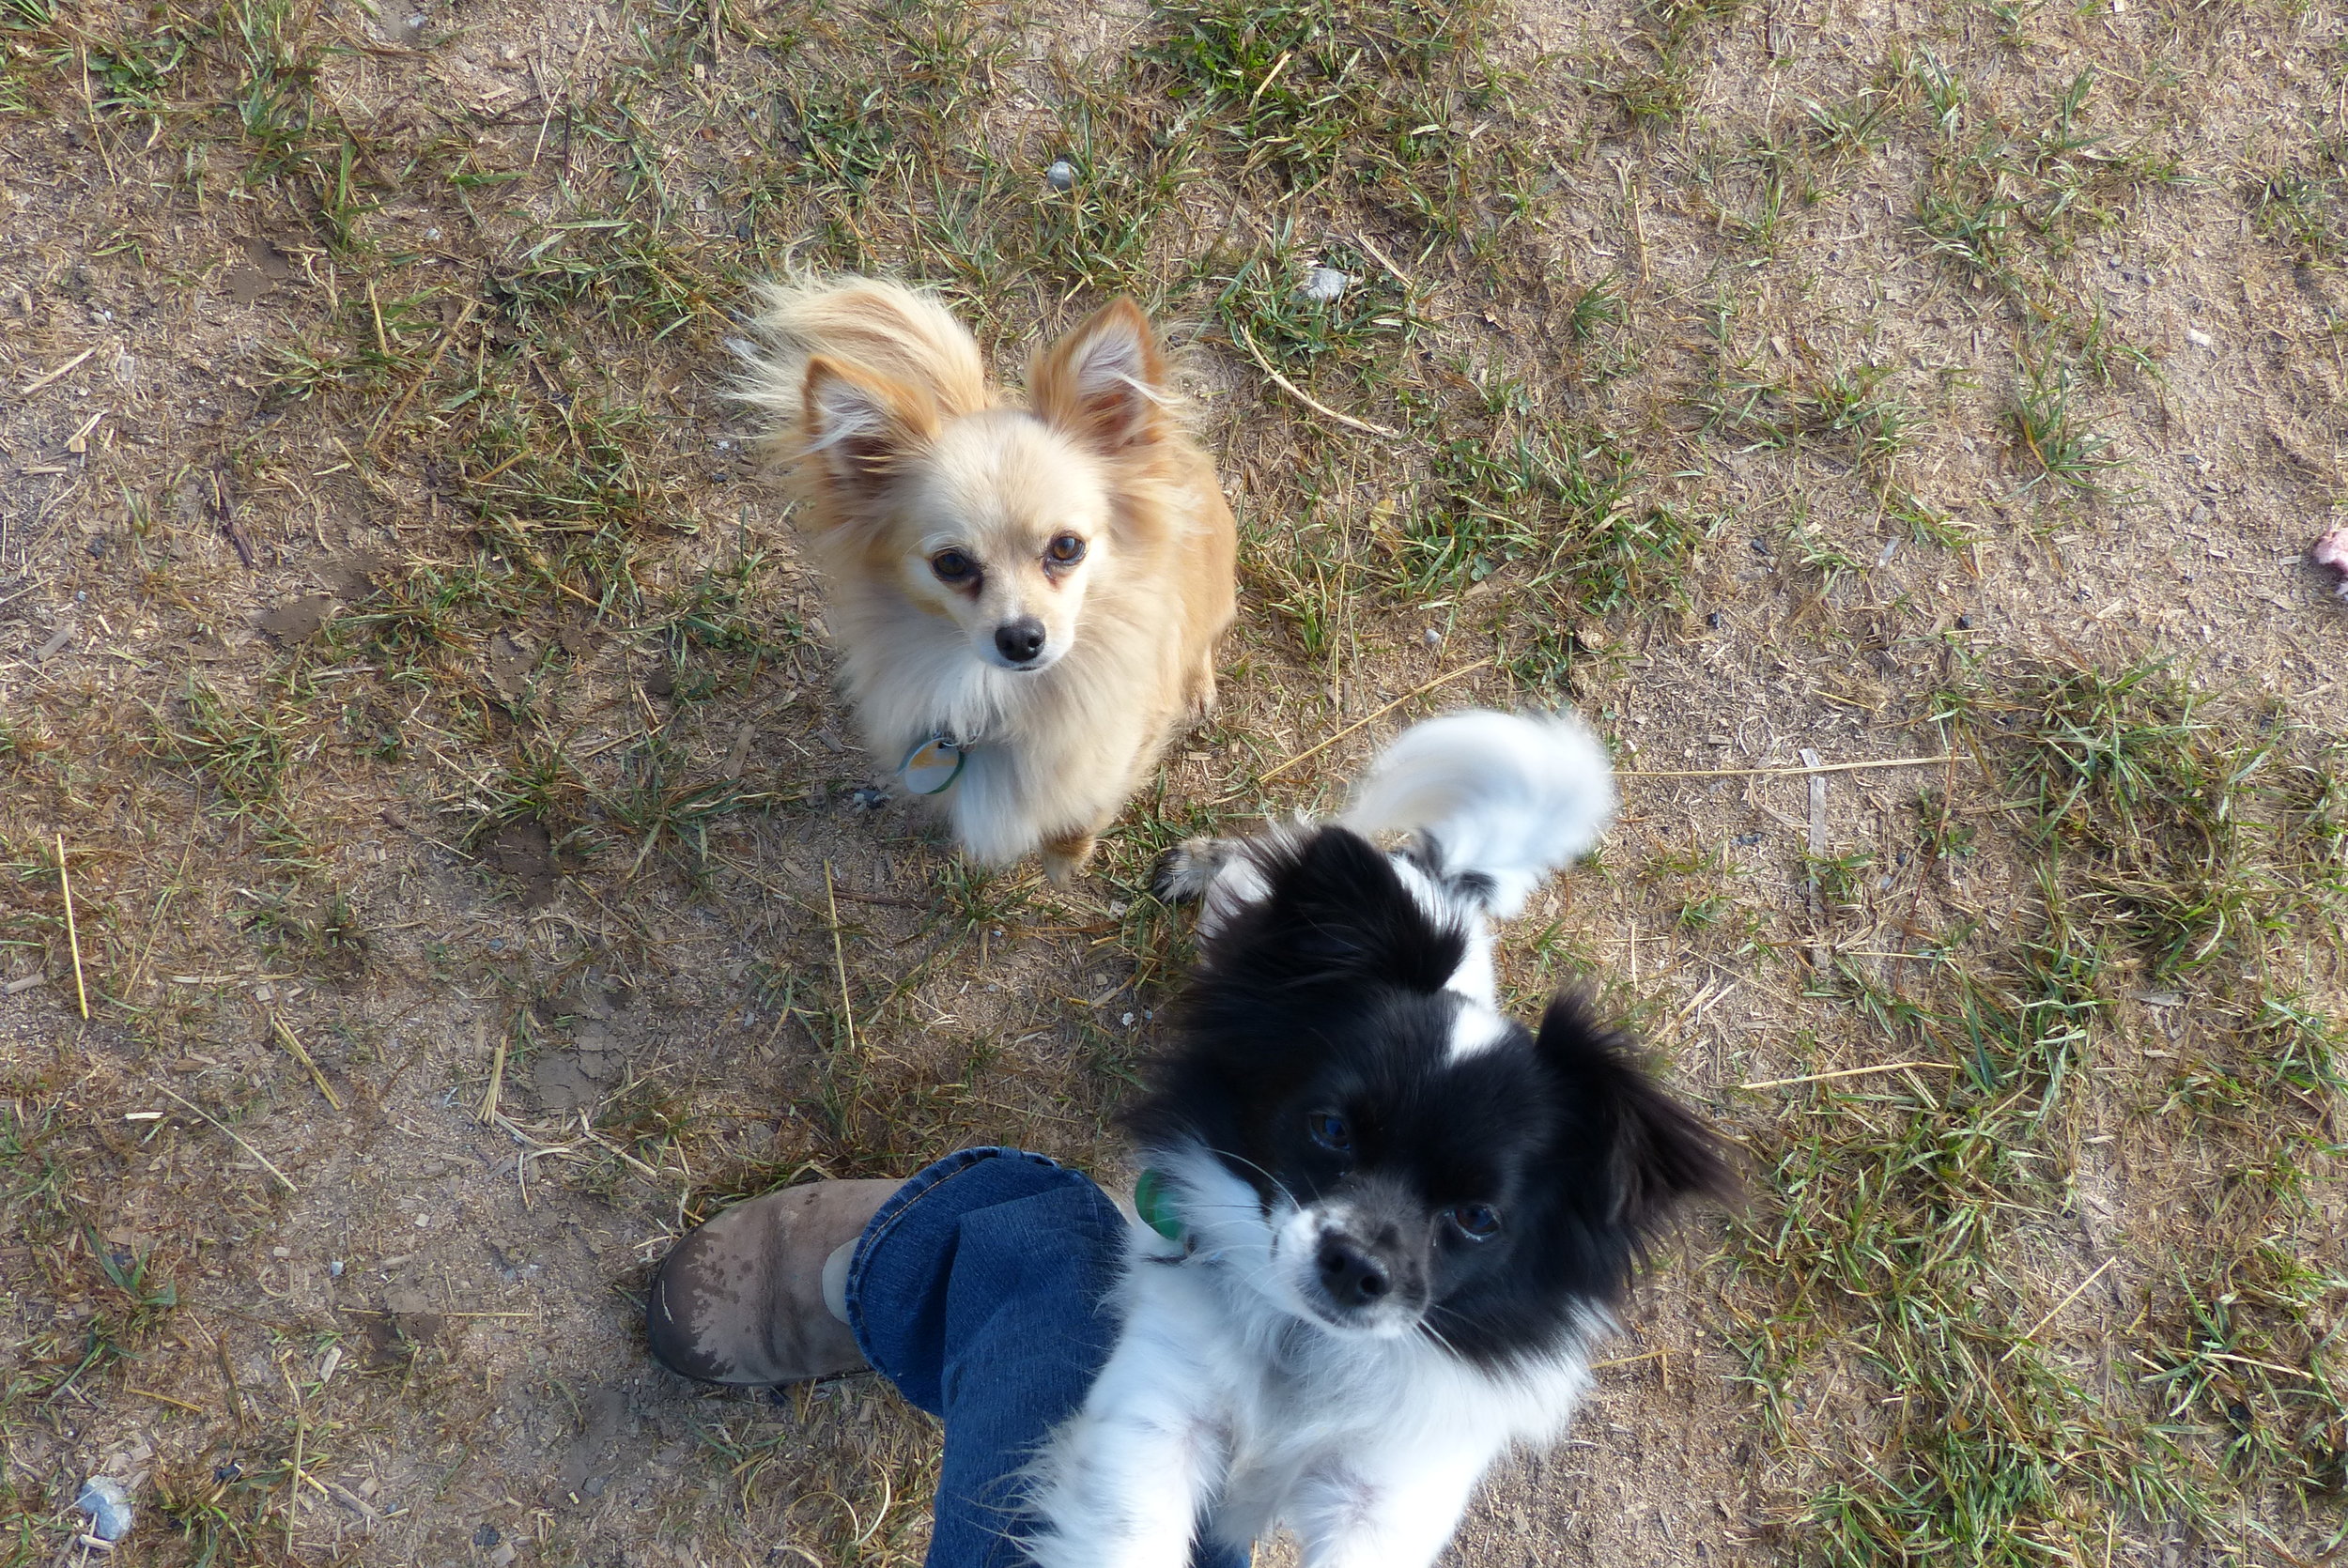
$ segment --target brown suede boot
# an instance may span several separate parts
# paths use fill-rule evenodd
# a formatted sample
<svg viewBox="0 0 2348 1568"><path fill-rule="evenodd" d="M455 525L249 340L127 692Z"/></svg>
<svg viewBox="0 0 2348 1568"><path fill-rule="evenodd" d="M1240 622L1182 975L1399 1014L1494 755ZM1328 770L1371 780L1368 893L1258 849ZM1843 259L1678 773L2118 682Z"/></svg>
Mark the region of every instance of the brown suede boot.
<svg viewBox="0 0 2348 1568"><path fill-rule="evenodd" d="M730 1207L684 1237L663 1261L651 1285L646 1313L650 1352L661 1364L686 1376L712 1383L756 1386L800 1381L861 1370L868 1365L845 1322L844 1287L853 1248L869 1220L902 1184L887 1180L818 1181L784 1189Z"/></svg>

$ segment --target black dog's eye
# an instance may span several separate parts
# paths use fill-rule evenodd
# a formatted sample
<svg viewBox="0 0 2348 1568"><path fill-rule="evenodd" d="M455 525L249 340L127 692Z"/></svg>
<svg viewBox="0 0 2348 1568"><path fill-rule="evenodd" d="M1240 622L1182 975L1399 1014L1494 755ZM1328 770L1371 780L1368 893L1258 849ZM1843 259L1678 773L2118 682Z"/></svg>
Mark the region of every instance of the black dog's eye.
<svg viewBox="0 0 2348 1568"><path fill-rule="evenodd" d="M966 582L978 574L978 564L960 550L946 550L932 558L930 563L934 573L941 581L952 584Z"/></svg>
<svg viewBox="0 0 2348 1568"><path fill-rule="evenodd" d="M1501 1221L1498 1212L1489 1205L1469 1204L1455 1206L1444 1212L1444 1217L1461 1235L1474 1241L1489 1240L1501 1232Z"/></svg>
<svg viewBox="0 0 2348 1568"><path fill-rule="evenodd" d="M1081 560L1087 552L1087 542L1080 537L1070 533L1063 533L1051 540L1047 547L1047 557L1052 562L1064 565L1073 564Z"/></svg>
<svg viewBox="0 0 2348 1568"><path fill-rule="evenodd" d="M1307 1131L1314 1141L1321 1146L1334 1152L1350 1153L1352 1148L1352 1135L1349 1125L1343 1116L1334 1112L1319 1111L1308 1114L1305 1119Z"/></svg>

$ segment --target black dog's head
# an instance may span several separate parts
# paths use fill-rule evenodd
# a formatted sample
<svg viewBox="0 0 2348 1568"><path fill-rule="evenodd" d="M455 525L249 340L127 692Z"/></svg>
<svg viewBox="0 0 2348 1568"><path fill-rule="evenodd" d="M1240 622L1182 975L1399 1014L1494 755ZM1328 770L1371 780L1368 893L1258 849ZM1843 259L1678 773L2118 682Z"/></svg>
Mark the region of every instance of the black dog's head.
<svg viewBox="0 0 2348 1568"><path fill-rule="evenodd" d="M1182 1040L1129 1121L1144 1148L1176 1176L1191 1228L1284 1310L1331 1330L1387 1337L1417 1332L1478 1363L1546 1348L1621 1295L1644 1249L1682 1197L1733 1188L1721 1142L1647 1076L1625 1044L1561 997L1532 1032L1445 986L1468 952L1464 929L1432 915L1385 854L1351 831L1333 827L1255 849L1269 892L1213 932L1182 1017Z"/></svg>

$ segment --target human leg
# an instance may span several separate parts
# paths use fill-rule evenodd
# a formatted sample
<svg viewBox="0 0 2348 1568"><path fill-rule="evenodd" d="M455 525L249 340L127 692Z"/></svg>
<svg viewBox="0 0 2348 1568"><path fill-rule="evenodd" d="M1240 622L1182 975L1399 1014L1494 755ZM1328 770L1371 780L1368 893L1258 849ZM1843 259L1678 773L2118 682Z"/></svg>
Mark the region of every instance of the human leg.
<svg viewBox="0 0 2348 1568"><path fill-rule="evenodd" d="M780 1191L728 1210L685 1239L657 1275L646 1313L653 1354L676 1372L712 1381L767 1383L853 1370L859 1352L912 1403L942 1419L947 1433L928 1568L1027 1568L1029 1520L1020 1507L1026 1472L1052 1433L1078 1410L1117 1340L1119 1326L1108 1295L1123 1261L1125 1218L1090 1180L1039 1155L982 1147L949 1156L904 1183L819 1183ZM1246 1568L1248 1553L1200 1545L1192 1568ZM869 1214L858 1237L850 1222Z"/></svg>
<svg viewBox="0 0 2348 1568"><path fill-rule="evenodd" d="M1122 1263L1126 1220L1090 1179L1042 1157L1006 1149L972 1149L949 1157L915 1177L877 1213L857 1248L847 1288L848 1317L865 1355L909 1400L944 1420L947 1434L928 1568L1026 1568L1031 1525L1020 1507L1027 1470L1054 1431L1076 1413L1117 1341L1119 1326L1109 1294ZM1244 1568L1246 1554L1200 1551L1193 1568Z"/></svg>

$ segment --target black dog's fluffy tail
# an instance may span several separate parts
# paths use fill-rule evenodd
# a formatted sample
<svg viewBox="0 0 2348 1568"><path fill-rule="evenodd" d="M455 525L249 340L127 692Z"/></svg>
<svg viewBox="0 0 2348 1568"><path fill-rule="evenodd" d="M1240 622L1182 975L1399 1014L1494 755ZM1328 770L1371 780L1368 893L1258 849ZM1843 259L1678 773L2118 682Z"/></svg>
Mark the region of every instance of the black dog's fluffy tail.
<svg viewBox="0 0 2348 1568"><path fill-rule="evenodd" d="M1568 714L1510 714L1473 709L1445 715L1409 728L1381 754L1360 784L1343 822L1360 833L1415 832L1433 845L1447 874L1479 876L1492 888L1486 904L1496 916L1513 916L1545 879L1592 849L1614 815L1615 800L1611 761L1603 744L1577 718Z"/></svg>

